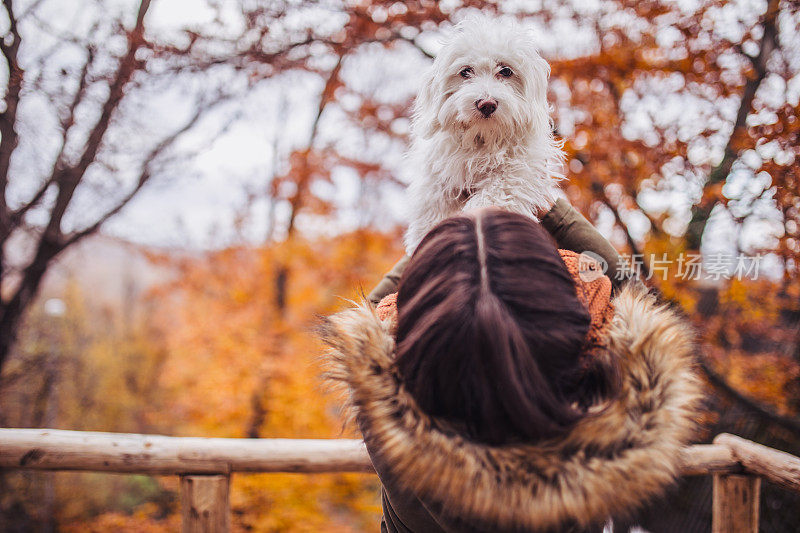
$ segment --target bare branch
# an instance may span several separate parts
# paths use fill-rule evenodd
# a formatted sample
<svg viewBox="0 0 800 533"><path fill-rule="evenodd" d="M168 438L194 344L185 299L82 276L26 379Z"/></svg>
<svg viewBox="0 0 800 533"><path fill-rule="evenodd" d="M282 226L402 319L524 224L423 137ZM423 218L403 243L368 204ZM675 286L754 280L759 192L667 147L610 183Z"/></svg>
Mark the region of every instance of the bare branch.
<svg viewBox="0 0 800 533"><path fill-rule="evenodd" d="M215 66L224 64L242 70L257 64L270 65L275 73L283 72L291 69L302 68L308 71L316 71L308 65L308 58L319 56L318 52L301 55L297 55L297 50L312 43L326 45L335 53L342 55L338 49L342 47L341 43L320 36L308 35L303 39L291 42L277 50L267 52L263 50L263 46L258 43L246 49L236 52L231 55L220 55L209 58L194 57L190 55L198 42L206 37L194 32L189 32L190 42L186 47L178 47L167 45L154 46L155 55L182 57L190 57L190 62L179 64L162 72L165 73L175 73L187 71L202 71ZM374 43L388 44L399 40L408 42L417 48L426 56L430 58L435 57L422 48L412 39L402 36L399 31L395 31L382 38L360 38L356 47ZM229 39L214 39L213 43L224 43L232 46L236 46L236 41Z"/></svg>
<svg viewBox="0 0 800 533"><path fill-rule="evenodd" d="M53 259L64 249L65 244L61 230L61 222L74 194L86 171L96 158L114 113L122 100L125 88L136 70L142 67L135 54L144 44L144 19L150 4L150 0L141 0L137 15L136 25L128 34L128 45L125 55L121 58L115 75L110 85L108 96L102 106L99 119L90 132L85 149L77 164L58 170L54 179L58 192L49 220L39 239L34 257L24 270L20 284L4 305L0 305L0 368L6 357L15 339L16 330L25 310L36 295L44 275ZM3 188L7 182L7 168L0 167L0 179L4 179ZM16 49L13 55L6 55L10 66L16 63ZM11 15L11 0L4 0L4 4ZM2 143L6 143L6 132L1 129ZM0 121L0 128L9 126L6 114L6 122ZM0 166L5 154L0 148ZM16 38L11 45L18 46L19 42ZM3 43L3 54L9 48ZM21 86L21 70L18 75ZM15 78L13 69L11 79ZM3 212L7 211L3 203Z"/></svg>
<svg viewBox="0 0 800 533"><path fill-rule="evenodd" d="M150 179L153 174L153 167L164 152L172 146L185 133L191 129L205 116L208 111L229 100L230 96L221 96L210 103L199 107L184 126L172 133L156 145L144 158L144 163L135 186L112 208L97 218L95 222L84 229L72 234L63 241L63 247L67 247L96 232L109 219L121 211L138 193Z"/></svg>
<svg viewBox="0 0 800 533"><path fill-rule="evenodd" d="M79 160L74 166L70 166L56 172L55 181L58 185L58 194L45 231L51 240L57 241L61 238L60 228L61 222L76 189L88 168L95 160L99 151L113 115L122 100L125 88L136 70L140 69L140 64L136 57L136 53L144 43L143 34L144 30L143 20L151 0L142 0L139 9L136 26L128 35L128 48L125 55L121 58L114 78L110 85L108 96L103 105L99 119L89 134L84 151Z"/></svg>
<svg viewBox="0 0 800 533"><path fill-rule="evenodd" d="M30 209L38 205L48 189L55 183L58 173L64 168L64 152L69 131L75 122L75 111L85 97L88 82L89 70L94 60L94 50L91 46L87 48L88 58L82 69L78 87L73 98L68 107L66 116L61 121L62 133L59 151L55 159L52 172L29 201L10 214L10 229L16 228Z"/></svg>
<svg viewBox="0 0 800 533"><path fill-rule="evenodd" d="M314 144L318 130L318 125L323 112L328 103L333 100L333 94L339 79L339 74L342 66L343 60L347 52L343 51L339 56L337 63L331 71L328 77L321 96L317 112L315 116L308 144L307 153L311 150ZM297 183L297 189L293 196L288 200L291 208L287 230L287 234L290 235L294 232L296 216L302 205L306 191L311 184L303 177L301 182ZM301 174L305 176L308 172L305 168ZM301 164L307 165L305 158Z"/></svg>
<svg viewBox="0 0 800 533"><path fill-rule="evenodd" d="M339 82L339 77L345 53L342 53L339 57L337 63L331 71L329 75L322 93L317 113L314 120L309 141L309 149L313 146L317 134L319 121L327 104L334 99L334 92L336 87Z"/></svg>
<svg viewBox="0 0 800 533"><path fill-rule="evenodd" d="M703 188L704 192L711 186L726 181L732 167L738 156L738 152L735 146L736 140L746 131L746 119L750 112L757 91L767 74L767 62L772 52L777 46L777 17L779 10L779 0L769 0L763 23L763 34L760 44L759 54L755 58L745 55L750 61L755 71L755 75L746 81L739 107L732 131L724 150L724 155L722 160L710 173ZM713 209L719 202L719 198L715 195L709 198L704 198L697 204L692 207L692 216L686 231L687 248L693 250L699 250L703 234Z"/></svg>
<svg viewBox="0 0 800 533"><path fill-rule="evenodd" d="M24 73L18 62L18 52L21 41L13 8L13 0L3 0L3 5L6 10L9 20L9 34L0 38L0 50L6 61L8 69L8 80L4 100L5 108L0 115L0 241L8 235L9 227L8 214L5 193L9 178L8 174L11 156L18 143L16 128L17 111Z"/></svg>
<svg viewBox="0 0 800 533"><path fill-rule="evenodd" d="M190 42L184 49L169 45L154 46L155 55L182 57L189 57L190 61L185 64L180 64L164 71L168 73L177 73L187 71L203 71L218 65L231 65L240 70L254 64L281 65L276 70L284 70L288 68L305 66L306 57L288 59L297 49L312 43L319 43L331 46L336 44L326 40L309 36L302 40L290 43L275 52L265 52L256 46L237 52L231 55L221 55L216 57L206 58L192 57L191 53L201 35L190 33ZM224 39L215 39L214 42L224 42L232 46L236 45L235 41Z"/></svg>
<svg viewBox="0 0 800 533"><path fill-rule="evenodd" d="M95 56L95 48L90 44L86 49L87 53L87 59L81 71L78 87L67 109L67 115L61 120L62 134L62 154L63 149L69 129L75 124L75 111L84 99L89 80L89 73L90 69L93 64Z"/></svg>

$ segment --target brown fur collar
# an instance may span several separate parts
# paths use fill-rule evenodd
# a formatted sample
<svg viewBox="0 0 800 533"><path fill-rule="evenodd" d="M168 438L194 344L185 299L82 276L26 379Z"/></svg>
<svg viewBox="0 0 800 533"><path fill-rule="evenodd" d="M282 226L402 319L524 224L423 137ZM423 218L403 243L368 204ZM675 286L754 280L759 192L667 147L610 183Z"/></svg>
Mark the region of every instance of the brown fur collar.
<svg viewBox="0 0 800 533"><path fill-rule="evenodd" d="M442 505L451 514L503 527L548 528L571 522L584 526L627 513L664 490L678 475L679 451L694 435L702 389L692 364L692 331L674 311L659 305L641 288L627 286L615 300L616 314L609 333L607 355L618 358L623 384L619 397L593 408L564 439L544 443L495 447L471 441L423 413L400 384L393 368L394 341L387 324L377 319L369 303L332 316L325 325L323 337L329 348L329 378L346 384L350 406L368 438L370 450L380 454L401 484L422 499Z"/></svg>

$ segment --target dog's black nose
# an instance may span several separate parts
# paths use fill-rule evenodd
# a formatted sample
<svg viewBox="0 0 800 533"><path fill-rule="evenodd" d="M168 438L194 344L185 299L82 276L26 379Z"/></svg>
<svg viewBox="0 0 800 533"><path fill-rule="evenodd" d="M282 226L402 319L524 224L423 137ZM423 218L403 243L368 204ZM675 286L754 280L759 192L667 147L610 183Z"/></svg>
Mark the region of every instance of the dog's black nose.
<svg viewBox="0 0 800 533"><path fill-rule="evenodd" d="M496 100L492 99L482 99L475 102L475 104L477 109L481 112L484 117L489 117L497 108L498 104Z"/></svg>

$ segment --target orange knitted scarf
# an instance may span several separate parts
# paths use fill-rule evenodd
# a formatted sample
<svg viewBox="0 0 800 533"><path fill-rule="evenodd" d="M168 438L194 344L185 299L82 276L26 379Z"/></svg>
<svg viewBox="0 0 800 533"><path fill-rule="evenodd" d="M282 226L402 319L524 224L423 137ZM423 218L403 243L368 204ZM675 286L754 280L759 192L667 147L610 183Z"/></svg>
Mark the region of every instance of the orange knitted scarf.
<svg viewBox="0 0 800 533"><path fill-rule="evenodd" d="M590 327L587 334L583 350L584 355L590 355L597 349L603 346L612 319L614 315L614 307L610 300L611 294L611 280L599 270L599 265L590 258L571 251L559 249L559 253L575 283L578 299L586 308L590 315ZM381 320L390 319L395 320L397 316L397 292L383 298L376 308L377 315Z"/></svg>

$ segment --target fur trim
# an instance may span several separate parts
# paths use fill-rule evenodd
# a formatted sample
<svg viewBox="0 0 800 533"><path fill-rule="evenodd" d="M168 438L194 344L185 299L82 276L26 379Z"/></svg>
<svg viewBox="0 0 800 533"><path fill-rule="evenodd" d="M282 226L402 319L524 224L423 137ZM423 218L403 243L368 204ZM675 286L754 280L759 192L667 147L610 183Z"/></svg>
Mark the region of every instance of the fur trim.
<svg viewBox="0 0 800 533"><path fill-rule="evenodd" d="M544 529L572 522L585 526L627 513L659 494L679 475L679 450L693 437L700 408L701 386L692 361L693 342L691 330L675 311L660 305L642 288L627 286L615 300L616 314L609 333L607 356L617 357L623 383L619 396L593 408L565 438L532 445L491 446L471 441L422 412L400 383L393 366L395 344L387 322L380 322L368 304L335 315L325 324L323 337L330 350L330 378L344 383L349 392L350 402L372 449L382 457L401 486L414 492L419 498L439 504L452 515L506 527Z"/></svg>

